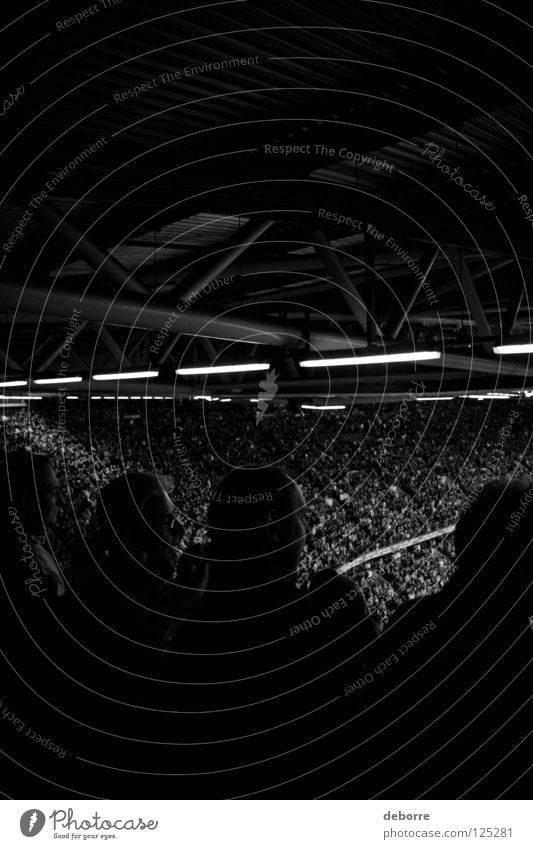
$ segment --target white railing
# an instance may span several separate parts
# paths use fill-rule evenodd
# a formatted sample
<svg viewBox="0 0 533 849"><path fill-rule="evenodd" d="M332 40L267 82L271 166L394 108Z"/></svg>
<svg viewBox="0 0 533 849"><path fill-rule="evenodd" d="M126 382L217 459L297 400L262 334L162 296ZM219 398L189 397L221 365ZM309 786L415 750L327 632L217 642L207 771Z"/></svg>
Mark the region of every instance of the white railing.
<svg viewBox="0 0 533 849"><path fill-rule="evenodd" d="M338 573L340 574L360 565L383 556L389 555L399 551L436 538L448 535L454 531L456 525L451 525L446 527L433 531L427 533L421 536L390 545L384 548L365 553L351 561L338 568Z"/></svg>

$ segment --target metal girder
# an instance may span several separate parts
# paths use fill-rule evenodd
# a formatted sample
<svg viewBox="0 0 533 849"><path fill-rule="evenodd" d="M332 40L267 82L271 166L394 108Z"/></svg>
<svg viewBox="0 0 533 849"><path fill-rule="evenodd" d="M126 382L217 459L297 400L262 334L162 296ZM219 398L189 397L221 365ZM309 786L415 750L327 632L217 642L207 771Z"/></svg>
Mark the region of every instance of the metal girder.
<svg viewBox="0 0 533 849"><path fill-rule="evenodd" d="M0 360L5 364L8 369L15 371L23 371L22 367L12 356L7 354L3 348L0 348Z"/></svg>
<svg viewBox="0 0 533 849"><path fill-rule="evenodd" d="M468 308L475 321L478 334L485 339L492 335L492 330L487 318L473 279L463 256L455 249L448 248L448 254L455 273L457 282L464 293ZM493 345L488 341L484 341L483 346L486 353L491 353Z"/></svg>
<svg viewBox="0 0 533 849"><path fill-rule="evenodd" d="M281 257L260 258L252 262L244 258L242 262L231 264L224 269L227 274L244 276L267 274L274 272L284 273L290 271L316 271L323 267L323 262L319 256L306 254L296 255L292 254ZM154 279L160 286L166 280L170 279L173 274L182 270L184 265L191 264L191 257L182 253L174 258L169 258L145 268L140 268L136 275L136 279L153 285ZM358 246L353 244L350 248L350 254L343 256L343 263L346 268L360 267L362 258L357 256ZM376 263L394 266L399 264L398 258L390 252L380 251L375 254ZM446 261L443 256L442 263ZM332 245L334 251L336 246Z"/></svg>
<svg viewBox="0 0 533 849"><path fill-rule="evenodd" d="M501 259L490 264L484 264L478 271L470 272L470 276L472 280L478 279L488 274L491 274L497 270L510 264L516 262L515 257ZM438 286L435 290L435 295L438 296L454 291L457 287L457 281L453 280ZM466 258L463 253L463 257L466 263ZM450 246L448 244L448 250L450 250ZM448 268L448 263L445 264Z"/></svg>
<svg viewBox="0 0 533 849"><path fill-rule="evenodd" d="M368 348L374 344L376 333L380 331L376 318L376 290L375 267L375 254L373 237L366 231L364 237L365 278L366 288L366 294L368 299L366 315L367 342Z"/></svg>
<svg viewBox="0 0 533 849"><path fill-rule="evenodd" d="M116 341L109 330L103 325L95 325L95 329L103 342L109 351L115 358L119 366L123 366L127 368L131 366L131 362L130 361Z"/></svg>
<svg viewBox="0 0 533 849"><path fill-rule="evenodd" d="M39 361L35 369L35 372L41 372L47 369L50 364L59 356L65 344L65 335L64 332L58 344L56 344L52 350ZM83 321L73 330L69 330L69 335L75 338L87 325L87 321Z"/></svg>
<svg viewBox="0 0 533 849"><path fill-rule="evenodd" d="M8 285L2 285L2 301L6 309L19 308L30 314L39 315L46 311L47 316L68 317L74 308L82 307L85 320L136 329L148 329L160 332L170 314L168 304L134 294L111 298L108 293L89 292L80 299L80 292L53 286L21 285L9 280ZM221 339L229 341L243 341L253 344L264 344L279 347L295 347L304 341L304 333L301 326L245 314L236 309L221 315L217 312L190 308L177 314L176 319L169 328L169 333ZM334 330L312 330L310 342L316 350L344 349L364 346L365 340L361 335L343 334Z"/></svg>
<svg viewBox="0 0 533 849"><path fill-rule="evenodd" d="M140 293L146 293L147 289L117 260L99 247L90 239L65 219L49 200L43 202L36 208L35 215L43 224L55 229L60 236L73 248L74 252L87 262L93 269L98 271L114 285L127 290Z"/></svg>
<svg viewBox="0 0 533 849"><path fill-rule="evenodd" d="M210 358L211 363L215 363L219 356L213 344L209 338L202 338L200 341L202 346ZM231 375L219 375L223 383L227 383L232 380Z"/></svg>
<svg viewBox="0 0 533 849"><path fill-rule="evenodd" d="M451 354L445 354L433 369L420 368L409 370L403 369L396 373L381 371L369 371L366 367L347 375L349 368L340 368L327 376L322 377L317 369L311 377L279 381L280 392L294 390L298 390L309 395L316 391L325 391L330 393L351 390L351 394L359 395L359 386L374 383L385 392L387 385L404 381L436 381L440 391L445 391L445 379L456 380L466 372L473 375L484 374L499 377L533 378L533 368L513 363L502 363L482 358ZM249 381L242 384L242 392L254 393L257 385ZM223 388L215 384L209 388L214 392L224 392Z"/></svg>
<svg viewBox="0 0 533 849"><path fill-rule="evenodd" d="M186 301L198 294L202 288L212 281L226 270L231 263L237 258L252 244L271 227L274 222L270 219L260 221L251 221L242 228L229 240L223 245L213 250L213 254L205 270L194 271L178 284L173 291L173 296L182 301Z"/></svg>
<svg viewBox="0 0 533 849"><path fill-rule="evenodd" d="M486 359L455 354L443 353L442 364L444 368L450 368L472 372L476 372L500 376L512 376L529 377L533 376L533 369L517 363L509 363L494 359Z"/></svg>
<svg viewBox="0 0 533 849"><path fill-rule="evenodd" d="M393 339L397 338L405 322L408 318L412 308L419 294L423 287L440 251L439 247L426 249L422 254L419 263L422 270L422 278L418 279L404 305L399 307L395 315L390 321L387 326L388 336Z"/></svg>
<svg viewBox="0 0 533 849"><path fill-rule="evenodd" d="M29 365L36 357L49 343L55 339L55 334L51 333L38 345L36 349L29 354L23 362L23 368ZM19 315L17 314L16 318L19 318ZM13 320L16 319L14 315ZM32 315L31 318L35 318ZM27 320L27 316L26 318L23 320Z"/></svg>
<svg viewBox="0 0 533 849"><path fill-rule="evenodd" d="M148 338L149 331L140 331L138 335L137 339L131 347L129 353L129 358L131 362L133 357L137 351L142 343Z"/></svg>
<svg viewBox="0 0 533 849"><path fill-rule="evenodd" d="M170 338L164 347L162 347L161 352L157 361L157 365L162 365L166 361L168 357L172 352L177 343L181 337L181 333L177 333Z"/></svg>
<svg viewBox="0 0 533 849"><path fill-rule="evenodd" d="M343 294L348 306L362 330L366 333L367 325L367 309L364 299L350 277L335 249L331 247L330 243L322 230L310 230L309 236L317 253L322 260L333 281Z"/></svg>
<svg viewBox="0 0 533 849"><path fill-rule="evenodd" d="M519 314L524 294L527 289L528 282L531 280L533 264L529 264L526 276L523 282L518 284L516 290L511 296L505 316L502 325L502 334L504 337L512 334L516 322Z"/></svg>

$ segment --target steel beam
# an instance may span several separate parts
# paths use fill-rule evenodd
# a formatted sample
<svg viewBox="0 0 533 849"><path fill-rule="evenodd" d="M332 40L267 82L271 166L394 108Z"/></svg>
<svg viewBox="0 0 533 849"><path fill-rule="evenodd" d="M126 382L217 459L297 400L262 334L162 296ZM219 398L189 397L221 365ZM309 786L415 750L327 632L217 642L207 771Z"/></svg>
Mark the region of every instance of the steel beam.
<svg viewBox="0 0 533 849"><path fill-rule="evenodd" d="M95 325L95 329L103 342L109 351L115 358L119 367L123 366L127 368L131 367L131 362L126 356L124 352L113 337L110 331L103 325Z"/></svg>
<svg viewBox="0 0 533 849"><path fill-rule="evenodd" d="M380 332L376 317L376 289L375 266L375 258L374 239L369 233L365 232L364 238L365 278L365 287L368 303L366 317L367 343L368 347L372 347L375 340L376 332Z"/></svg>
<svg viewBox="0 0 533 849"><path fill-rule="evenodd" d="M9 369L15 371L23 371L22 367L12 356L7 354L3 348L0 348L0 359L5 365Z"/></svg>
<svg viewBox="0 0 533 849"><path fill-rule="evenodd" d="M200 340L202 346L210 359L211 363L215 364L219 356L213 344L210 339L205 337ZM220 375L222 382L227 384L228 382L232 381L232 377L229 375Z"/></svg>
<svg viewBox="0 0 533 849"><path fill-rule="evenodd" d="M503 337L510 336L512 333L519 314L524 294L527 290L527 286L532 276L532 272L533 264L530 264L524 282L518 284L515 292L511 295L506 313L502 325L502 333Z"/></svg>
<svg viewBox="0 0 533 849"><path fill-rule="evenodd" d="M322 260L333 281L343 294L348 306L362 330L366 333L367 325L367 315L368 311L363 297L350 277L337 252L332 246L322 230L310 230L309 236L317 253Z"/></svg>
<svg viewBox="0 0 533 849"><path fill-rule="evenodd" d="M473 279L469 269L461 253L453 248L449 248L448 253L452 266L456 276L456 281L464 294L470 314L473 316L479 336L487 340L492 334L492 330L487 318ZM483 346L486 353L491 353L493 345L488 341L484 341Z"/></svg>
<svg viewBox="0 0 533 849"><path fill-rule="evenodd" d="M233 237L223 245L213 249L213 253L206 268L194 271L190 274L175 287L172 294L177 300L186 301L198 294L202 288L224 272L229 265L261 237L273 224L273 220L264 220L262 221L252 221L247 224Z"/></svg>
<svg viewBox="0 0 533 849"><path fill-rule="evenodd" d="M113 257L99 247L69 222L65 218L54 206L50 201L43 201L36 209L35 216L40 222L53 229L71 246L75 253L87 262L92 268L100 273L118 288L140 293L146 293L147 289L137 280L132 273Z"/></svg>
<svg viewBox="0 0 533 849"><path fill-rule="evenodd" d="M37 372L41 372L47 369L50 364L59 356L65 344L65 333L63 333L59 343L56 344L52 350L39 361L34 371ZM87 325L87 321L82 321L75 330L69 331L69 335L75 338Z"/></svg>
<svg viewBox="0 0 533 849"><path fill-rule="evenodd" d="M172 352L182 335L178 333L174 335L167 341L166 345L162 348L161 352L157 361L157 365L161 365L164 364L168 357Z"/></svg>
<svg viewBox="0 0 533 849"><path fill-rule="evenodd" d="M518 363L513 363L503 362L499 359L487 359L454 354L444 353L441 361L444 368L448 368L494 375L499 376L508 376L533 377L533 369ZM492 344L489 349L492 351Z"/></svg>
<svg viewBox="0 0 533 849"><path fill-rule="evenodd" d="M399 307L395 315L390 321L387 328L389 336L393 339L397 338L405 322L408 318L412 308L418 296L425 284L428 276L433 267L441 248L437 247L436 248L428 249L423 252L419 262L422 272L422 278L418 279L404 305Z"/></svg>
<svg viewBox="0 0 533 849"><path fill-rule="evenodd" d="M89 321L137 329L161 330L170 315L168 304L132 294L111 298L108 293L90 292L80 298L79 292L54 286L20 285L12 280L2 285L3 308L8 309L19 308L30 314L68 318L74 308L82 307L84 316ZM304 341L304 330L297 324L265 319L236 310L220 315L219 312L189 308L177 314L177 318L169 328L169 333L182 334L233 341L293 348ZM345 334L326 329L311 331L311 345L318 350L348 349L365 346L363 335Z"/></svg>

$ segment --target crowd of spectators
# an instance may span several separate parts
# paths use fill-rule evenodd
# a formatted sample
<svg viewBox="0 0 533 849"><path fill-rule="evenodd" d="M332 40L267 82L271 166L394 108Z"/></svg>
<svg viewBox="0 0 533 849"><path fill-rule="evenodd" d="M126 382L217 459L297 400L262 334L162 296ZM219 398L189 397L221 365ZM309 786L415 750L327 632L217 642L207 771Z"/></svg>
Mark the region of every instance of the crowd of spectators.
<svg viewBox="0 0 533 849"><path fill-rule="evenodd" d="M126 471L145 471L171 477L171 494L185 529L182 547L206 540L205 518L212 487L231 467L280 464L302 487L308 506L307 520L309 535L303 562L303 581L308 572L349 564L354 558L452 526L486 477L529 475L529 449L533 405L525 400L422 402L412 399L399 417L399 404L360 405L336 414L273 406L257 425L253 405L158 401L90 401L70 402L64 427L58 428L57 404L52 400L11 416L3 425L7 450L24 449L51 455L67 496L55 543L56 555L67 571L72 550L91 539L98 489ZM453 569L450 535L443 535L355 565L348 573L359 583L372 608L385 620L399 603L440 590Z"/></svg>
<svg viewBox="0 0 533 849"><path fill-rule="evenodd" d="M466 401L363 405L338 414L272 405L258 424L252 404L107 400L67 403L65 412L54 399L4 420L5 460L0 466L4 551L2 574L2 749L9 761L7 791L43 798L42 785L92 797L223 798L252 796L372 798L462 798L480 789L485 799L520 793L532 763L524 743L530 735L531 591L530 549L533 509L529 456L532 408L527 398L493 403ZM27 734L12 733L16 723L48 747L40 752Z"/></svg>

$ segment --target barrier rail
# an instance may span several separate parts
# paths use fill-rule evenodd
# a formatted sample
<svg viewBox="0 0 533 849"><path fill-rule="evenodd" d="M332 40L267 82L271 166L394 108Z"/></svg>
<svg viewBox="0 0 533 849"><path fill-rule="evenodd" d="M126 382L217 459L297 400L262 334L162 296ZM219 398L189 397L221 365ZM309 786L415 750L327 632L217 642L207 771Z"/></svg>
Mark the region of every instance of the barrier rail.
<svg viewBox="0 0 533 849"><path fill-rule="evenodd" d="M429 540L448 535L454 531L456 525L450 525L415 538L390 545L384 548L372 551L359 556L351 561L338 568L338 573L341 574L355 567L380 557L386 556Z"/></svg>

